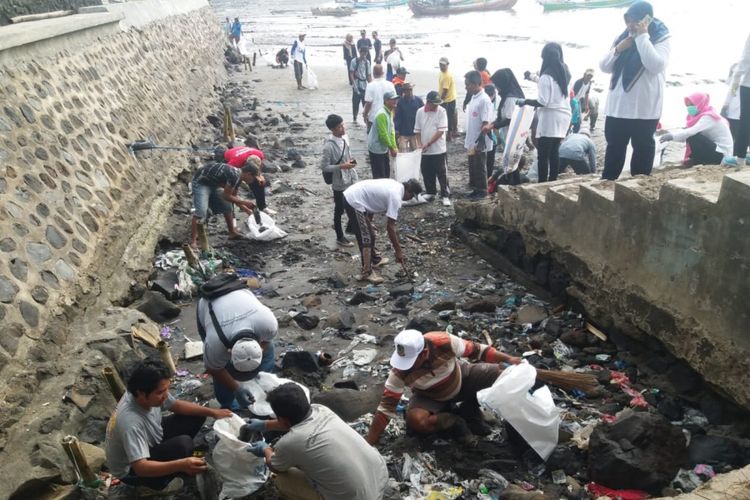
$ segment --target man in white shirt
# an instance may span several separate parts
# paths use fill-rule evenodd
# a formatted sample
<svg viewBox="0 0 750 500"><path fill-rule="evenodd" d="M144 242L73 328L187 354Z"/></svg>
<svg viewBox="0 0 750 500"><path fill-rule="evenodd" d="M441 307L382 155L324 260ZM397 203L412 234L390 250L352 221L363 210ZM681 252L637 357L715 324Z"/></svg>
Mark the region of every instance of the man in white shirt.
<svg viewBox="0 0 750 500"><path fill-rule="evenodd" d="M303 71L306 64L306 48L304 42L306 34L299 34L298 40L295 40L291 49L291 56L293 60L294 72L297 83L298 90L303 90L302 81Z"/></svg>
<svg viewBox="0 0 750 500"><path fill-rule="evenodd" d="M488 95L483 91L481 74L477 70L466 73L465 78L465 86L467 93L471 98L466 108L466 126L465 147L468 153L469 175L469 182L472 192L466 197L471 200L477 200L487 196L486 156L488 150L492 149L492 141L481 129L494 120L494 107Z"/></svg>
<svg viewBox="0 0 750 500"><path fill-rule="evenodd" d="M204 363L207 371L213 378L215 395L222 408L240 409L248 407L253 401L250 390L238 383L254 378L259 372L272 372L275 367L275 349L273 341L278 331L278 323L273 312L259 301L252 291L245 287L239 288L242 282L237 280L239 289L231 291L212 300L201 298L198 304L196 317L200 336L204 344ZM202 290L219 280L228 278L228 275L219 275L206 283Z"/></svg>
<svg viewBox="0 0 750 500"><path fill-rule="evenodd" d="M447 153L446 136L448 129L448 119L446 110L440 105L443 101L437 91L430 91L426 97L426 105L417 111L414 130L418 148L422 149L421 166L421 171L425 186L426 195L422 196L430 202L436 196L436 176L440 184L440 192L443 205L450 206L450 191L446 171L446 157Z"/></svg>
<svg viewBox="0 0 750 500"><path fill-rule="evenodd" d="M632 144L633 152L630 167L631 175L650 175L655 157L655 145L654 134L662 112L665 83L665 73L671 51L668 28L661 21L653 18L653 8L646 2L639 1L633 4L627 11L624 17L627 28L616 40L614 45L600 63L601 71L612 74L606 107L605 134L607 145L602 179L615 180L621 174L625 161L628 143Z"/></svg>
<svg viewBox="0 0 750 500"><path fill-rule="evenodd" d="M377 114L384 106L384 101L383 97L386 91L391 91L396 95L396 90L393 84L385 79L382 65L378 64L373 66L372 72L373 80L367 86L365 93L365 104L363 112L363 117L367 126L368 134Z"/></svg>
<svg viewBox="0 0 750 500"><path fill-rule="evenodd" d="M378 255L375 245L375 233L371 218L375 214L385 213L387 220L386 228L389 239L394 249L396 260L405 268L405 258L399 240L396 224L402 203L415 197L422 192L422 187L416 179L410 179L402 184L392 179L371 179L358 182L344 190L345 203L354 210L356 222L355 227L357 242L360 250L362 267L359 280L375 283L382 283L384 279L373 271L373 267L381 267L390 261Z"/></svg>

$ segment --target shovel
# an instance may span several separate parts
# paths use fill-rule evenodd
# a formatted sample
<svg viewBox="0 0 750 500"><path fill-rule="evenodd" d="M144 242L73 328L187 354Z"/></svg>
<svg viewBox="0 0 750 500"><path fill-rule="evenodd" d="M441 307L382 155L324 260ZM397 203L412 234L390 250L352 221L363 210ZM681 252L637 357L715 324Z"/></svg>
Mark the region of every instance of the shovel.
<svg viewBox="0 0 750 500"><path fill-rule="evenodd" d="M197 152L200 151L213 151L214 147L200 147L193 145L188 147L184 146L162 146L156 145L152 139L147 140L138 140L128 145L128 149L131 154L133 154L138 151L147 150L164 150L187 151Z"/></svg>

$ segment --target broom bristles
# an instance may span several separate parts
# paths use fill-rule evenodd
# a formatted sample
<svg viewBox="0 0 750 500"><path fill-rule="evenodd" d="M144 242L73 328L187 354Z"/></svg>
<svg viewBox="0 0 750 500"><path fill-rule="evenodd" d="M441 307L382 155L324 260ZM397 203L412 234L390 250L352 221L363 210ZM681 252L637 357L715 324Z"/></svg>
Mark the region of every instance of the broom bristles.
<svg viewBox="0 0 750 500"><path fill-rule="evenodd" d="M601 388L595 375L572 372L566 372L549 370L537 369L537 379L547 384L566 390L572 390L576 389L581 391L588 395L596 393Z"/></svg>

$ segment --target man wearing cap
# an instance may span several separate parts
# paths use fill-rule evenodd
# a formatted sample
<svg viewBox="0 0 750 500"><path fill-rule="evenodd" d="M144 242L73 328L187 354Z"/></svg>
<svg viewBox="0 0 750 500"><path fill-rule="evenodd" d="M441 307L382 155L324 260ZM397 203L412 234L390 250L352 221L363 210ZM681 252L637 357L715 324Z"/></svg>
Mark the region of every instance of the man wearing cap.
<svg viewBox="0 0 750 500"><path fill-rule="evenodd" d="M482 418L476 395L477 391L491 386L501 372L500 363L519 364L521 359L501 352L492 347L455 336L445 332L430 332L423 334L416 330L403 330L394 339L395 349L390 361L392 369L385 384L384 393L369 430L366 440L371 444L376 444L390 419L396 417L396 408L407 386L413 391L406 413L406 424L414 432L426 434L441 431L451 431L465 443L476 442L472 434L485 435L490 432ZM462 402L460 409L461 416L450 412L452 403ZM476 362L467 363L463 358Z"/></svg>
<svg viewBox="0 0 750 500"><path fill-rule="evenodd" d="M399 99L394 90L388 90L383 94L384 105L374 116L373 120L374 124L370 128L368 132L368 149L372 174L372 179L386 178L390 178L390 164L389 155L395 157L398 151L395 135L395 127L393 117L393 113ZM370 88L368 85L368 93Z"/></svg>
<svg viewBox="0 0 750 500"><path fill-rule="evenodd" d="M387 178L360 181L351 186L344 191L344 197L349 210L353 210L355 215L355 231L360 252L362 266L359 280L368 281L375 284L385 281L373 271L373 267L380 267L388 263L388 259L380 256L375 246L375 233L372 221L372 214L385 213L387 220L386 230L390 241L394 249L396 260L405 268L405 257L400 244L396 223L403 201L407 201L420 194L423 188L415 178L402 183Z"/></svg>
<svg viewBox="0 0 750 500"><path fill-rule="evenodd" d="M402 52L398 47L395 39L391 38L389 42L389 48L384 54L387 65L386 79L391 82L393 78L404 59Z"/></svg>
<svg viewBox="0 0 750 500"><path fill-rule="evenodd" d="M364 110L365 103L365 96L368 83L372 81L371 72L371 64L367 57L368 53L368 49L362 48L359 51L359 56L350 63L350 76L352 80L352 103L353 121L357 123L357 118L359 111L360 103Z"/></svg>
<svg viewBox="0 0 750 500"><path fill-rule="evenodd" d="M426 192L425 199L432 201L436 194L436 177L440 184L440 194L444 206L450 206L450 192L447 178L446 163L447 150L446 135L448 128L447 112L441 105L442 101L437 91L430 91L426 97L426 104L416 112L414 131L418 148L422 149L421 170Z"/></svg>
<svg viewBox="0 0 750 500"><path fill-rule="evenodd" d="M449 61L447 57L441 57L439 61L440 72L438 84L438 91L442 102L441 106L446 110L448 121L448 134L445 138L449 141L457 136L458 131L457 126L456 99L457 95L455 81L453 75L448 71Z"/></svg>
<svg viewBox="0 0 750 500"><path fill-rule="evenodd" d="M303 33L299 35L298 40L295 40L292 46L290 54L293 60L294 72L298 90L305 89L302 85L302 79L304 67L307 64L306 59L306 49L304 41L306 35Z"/></svg>
<svg viewBox="0 0 750 500"><path fill-rule="evenodd" d="M590 95L591 88L593 83L594 69L587 69L583 77L575 82L573 86L573 90L575 94L575 98L580 102L581 111L584 121L587 117L590 121L590 132L594 131L596 122L598 117L598 99L594 96Z"/></svg>
<svg viewBox="0 0 750 500"><path fill-rule="evenodd" d="M395 76L391 80L398 95L402 97L403 91L403 86L405 83L405 79L408 72L404 66L398 68Z"/></svg>
<svg viewBox="0 0 750 500"><path fill-rule="evenodd" d="M480 73L475 70L465 74L465 86L467 93L471 97L466 109L466 133L464 146L468 153L469 182L472 192L468 195L469 199L476 200L487 196L487 180L486 163L487 151L492 150L492 141L483 130L486 126L494 121L495 115L494 107L489 97L482 89L482 78Z"/></svg>
<svg viewBox="0 0 750 500"><path fill-rule="evenodd" d="M394 84L384 79L383 68L379 63L373 66L372 76L373 75L372 81L368 84L365 93L365 103L363 115L369 134L376 115L384 107L384 96L386 92L391 91L396 94Z"/></svg>
<svg viewBox="0 0 750 500"><path fill-rule="evenodd" d="M394 121L399 152L407 152L414 151L417 147L417 139L415 133L415 122L417 111L424 106L422 99L413 95L413 85L407 82L403 84L403 93L396 106Z"/></svg>
<svg viewBox="0 0 750 500"><path fill-rule="evenodd" d="M361 38L357 42L356 46L357 46L358 51L365 49L367 52L367 58L368 62L372 62L372 59L370 51L372 50L372 44L369 38L367 38L367 33L364 29L360 31Z"/></svg>
<svg viewBox="0 0 750 500"><path fill-rule="evenodd" d="M258 167L250 162L246 163L241 170L230 166L220 161L211 161L200 167L194 172L192 180L193 217L191 223L191 247L197 247L198 224L204 222L207 217L209 207L215 215L221 213L225 219L230 239L236 239L243 236L236 230L232 204L237 204L246 214L251 214L255 204L251 201L237 197L237 190L241 182L253 183L260 174Z"/></svg>
<svg viewBox="0 0 750 500"><path fill-rule="evenodd" d="M343 118L334 114L327 116L325 123L332 135L325 141L320 167L324 173L330 174L331 186L333 190L334 206L334 229L336 233L337 245L345 247L350 247L354 245L346 238L342 225L342 216L347 209L344 199L344 191L359 180L356 168L356 162L352 157L348 139L343 122ZM353 211L350 207L347 213L349 225L353 227L355 216Z"/></svg>
<svg viewBox="0 0 750 500"><path fill-rule="evenodd" d="M255 163L259 170L259 174L253 182L249 184L249 188L253 193L258 210L266 210L265 191L266 181L262 174L262 167L264 159L264 154L262 150L245 146L231 148L227 150L220 146L214 148L215 161L220 161L237 168L242 168L252 156L260 160Z"/></svg>
<svg viewBox="0 0 750 500"><path fill-rule="evenodd" d="M273 341L278 331L278 323L272 311L261 303L250 289L239 289L209 301L205 297L198 302L197 317L198 329L204 344L204 363L207 371L213 379L216 398L222 408L245 408L251 404L253 400L249 390L238 383L252 379L260 372L273 372L275 365L275 351Z"/></svg>

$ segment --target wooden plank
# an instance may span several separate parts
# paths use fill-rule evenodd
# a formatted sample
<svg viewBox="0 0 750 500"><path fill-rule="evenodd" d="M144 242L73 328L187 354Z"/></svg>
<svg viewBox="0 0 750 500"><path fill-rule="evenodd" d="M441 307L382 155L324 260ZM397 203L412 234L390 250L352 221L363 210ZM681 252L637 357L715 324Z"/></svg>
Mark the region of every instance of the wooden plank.
<svg viewBox="0 0 750 500"><path fill-rule="evenodd" d="M61 17L69 16L74 14L74 10L58 10L58 11L18 16L10 18L12 24L16 24L24 22L28 22Z"/></svg>

